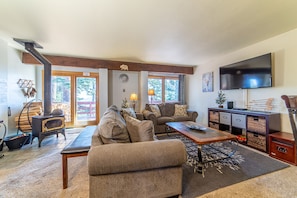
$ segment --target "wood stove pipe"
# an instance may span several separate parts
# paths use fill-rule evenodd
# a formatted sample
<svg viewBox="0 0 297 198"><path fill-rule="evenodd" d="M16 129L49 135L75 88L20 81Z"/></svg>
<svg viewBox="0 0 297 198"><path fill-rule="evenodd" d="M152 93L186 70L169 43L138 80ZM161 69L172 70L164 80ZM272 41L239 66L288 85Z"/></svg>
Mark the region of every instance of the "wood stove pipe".
<svg viewBox="0 0 297 198"><path fill-rule="evenodd" d="M51 114L51 64L49 60L48 60L35 49L35 47L38 48L43 48L43 47L34 41L31 40L21 39L14 38L15 41L24 46L27 51L35 58L41 63L44 65L44 90L43 88L44 95L43 93L44 101L44 115L47 116Z"/></svg>

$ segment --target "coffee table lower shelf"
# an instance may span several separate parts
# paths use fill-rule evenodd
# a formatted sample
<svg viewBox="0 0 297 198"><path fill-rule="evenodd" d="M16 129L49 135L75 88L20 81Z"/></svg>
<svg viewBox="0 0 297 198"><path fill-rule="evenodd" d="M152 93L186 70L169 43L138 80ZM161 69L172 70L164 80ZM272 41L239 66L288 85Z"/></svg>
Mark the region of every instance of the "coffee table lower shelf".
<svg viewBox="0 0 297 198"><path fill-rule="evenodd" d="M197 145L198 159L198 166L196 167L194 167L194 174L195 172L203 174L203 178L204 176L205 164L208 163L222 160L227 159L233 156L237 150L238 144L239 143L235 140L230 140L234 145L235 143L235 147L233 146L232 145L232 149L230 153L226 153L218 149L210 144L207 145L217 152L223 154L223 156L219 158L208 160L203 160L202 153L202 149L203 145Z"/></svg>
<svg viewBox="0 0 297 198"><path fill-rule="evenodd" d="M204 176L204 164L209 162L211 161L203 161L202 154L202 149L203 145L209 145L213 143L231 141L236 142L237 147L238 145L238 141L236 136L230 133L211 128L207 127L203 127L199 124L191 121L185 121L183 122L167 122L166 125L175 131L190 139L197 144L198 152L198 167L194 169L194 172L202 173ZM223 153L223 157L219 159L212 160L212 161L216 161L225 159L230 157L235 154L235 150L228 153ZM195 130L192 128L203 128L203 130ZM196 127L192 127L196 125L198 126ZM216 151L220 152L219 150ZM191 127L188 126L193 126Z"/></svg>

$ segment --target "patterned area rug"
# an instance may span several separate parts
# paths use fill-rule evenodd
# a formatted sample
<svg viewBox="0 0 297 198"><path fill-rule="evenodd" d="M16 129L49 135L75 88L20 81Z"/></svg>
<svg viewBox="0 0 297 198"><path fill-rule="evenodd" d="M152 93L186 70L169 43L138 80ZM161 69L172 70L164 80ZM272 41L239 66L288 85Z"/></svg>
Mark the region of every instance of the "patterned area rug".
<svg viewBox="0 0 297 198"><path fill-rule="evenodd" d="M215 167L222 174L222 167L224 166L228 167L233 170L237 170L240 169L240 164L245 161L244 158L237 149L238 147L237 143L229 141L223 142L208 144L202 147L202 157L204 164L204 171L209 167ZM160 139L180 139L185 144L187 153L187 160L186 164L194 168L195 172L198 168L198 149L197 144L190 139L180 134L175 134L177 135L163 136L157 137Z"/></svg>
<svg viewBox="0 0 297 198"><path fill-rule="evenodd" d="M264 154L253 151L253 149L246 148L245 146L233 144L228 141L221 143L217 143L203 146L202 154L204 160L216 159L221 157L220 151L233 154L230 158L205 163L204 174L194 173L193 170L197 165L197 145L189 139L177 133L176 134L162 135L157 137L161 140L166 139L179 139L185 143L188 156L187 162L183 167L183 189L182 198L194 198L227 186L240 183L241 182L256 177L289 167L288 165L272 158ZM222 194L215 196L209 196L205 195L205 197L222 197ZM224 197L234 197L232 193ZM237 193L238 197L242 197L242 193Z"/></svg>

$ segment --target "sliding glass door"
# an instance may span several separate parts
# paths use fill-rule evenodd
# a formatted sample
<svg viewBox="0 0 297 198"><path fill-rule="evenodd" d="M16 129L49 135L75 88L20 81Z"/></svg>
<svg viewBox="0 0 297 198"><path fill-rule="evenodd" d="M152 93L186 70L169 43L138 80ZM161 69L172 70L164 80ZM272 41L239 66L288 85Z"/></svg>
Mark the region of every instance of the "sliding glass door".
<svg viewBox="0 0 297 198"><path fill-rule="evenodd" d="M96 120L97 98L96 92L97 88L96 83L97 85L97 82L95 77L76 77L76 122L86 122Z"/></svg>
<svg viewBox="0 0 297 198"><path fill-rule="evenodd" d="M73 127L89 125L94 125L98 124L99 120L98 82L99 75L95 73L89 73L85 77L82 72L75 72L53 71L52 78L52 109L59 108L63 110L65 115L66 126Z"/></svg>

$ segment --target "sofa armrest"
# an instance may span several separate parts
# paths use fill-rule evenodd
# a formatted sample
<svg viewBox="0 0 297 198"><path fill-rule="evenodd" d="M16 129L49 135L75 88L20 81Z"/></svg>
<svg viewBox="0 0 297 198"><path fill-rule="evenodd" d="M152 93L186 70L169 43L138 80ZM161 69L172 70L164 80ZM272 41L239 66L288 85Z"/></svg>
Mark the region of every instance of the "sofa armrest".
<svg viewBox="0 0 297 198"><path fill-rule="evenodd" d="M189 110L187 110L187 113L188 115L191 119L191 121L196 122L196 118L198 117L198 112Z"/></svg>
<svg viewBox="0 0 297 198"><path fill-rule="evenodd" d="M136 118L141 121L144 120L144 115L141 113L136 113Z"/></svg>
<svg viewBox="0 0 297 198"><path fill-rule="evenodd" d="M97 126L92 136L92 140L91 145L94 146L102 145L103 143L99 135L99 133L98 126Z"/></svg>
<svg viewBox="0 0 297 198"><path fill-rule="evenodd" d="M152 111L145 110L142 112L145 119L148 120L152 120L154 125L157 125L157 118L154 113L150 112Z"/></svg>
<svg viewBox="0 0 297 198"><path fill-rule="evenodd" d="M186 160L186 153L185 146L182 141L175 139L170 140L148 141L144 142L130 143L123 143L107 144L99 146L92 146L88 154L88 167L89 175L93 176L100 175L116 173L120 173L138 171L170 167L181 166Z"/></svg>

